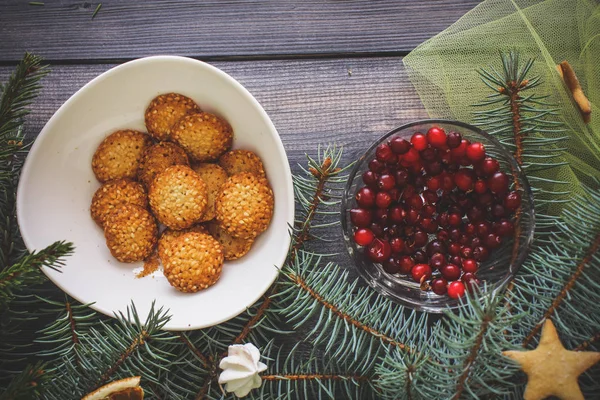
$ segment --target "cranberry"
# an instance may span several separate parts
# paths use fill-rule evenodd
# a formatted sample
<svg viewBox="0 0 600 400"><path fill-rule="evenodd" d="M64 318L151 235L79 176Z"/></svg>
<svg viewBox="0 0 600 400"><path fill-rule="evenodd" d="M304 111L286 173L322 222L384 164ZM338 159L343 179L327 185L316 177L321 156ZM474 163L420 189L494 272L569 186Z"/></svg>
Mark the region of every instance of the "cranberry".
<svg viewBox="0 0 600 400"><path fill-rule="evenodd" d="M416 189L415 186L411 185L406 185L406 186L403 191L401 197L404 200L408 200L409 198L418 194Z"/></svg>
<svg viewBox="0 0 600 400"><path fill-rule="evenodd" d="M504 199L504 204L506 208L512 211L515 211L520 207L521 203L521 195L517 192L516 191L512 191L507 194Z"/></svg>
<svg viewBox="0 0 600 400"><path fill-rule="evenodd" d="M508 188L509 180L507 175L503 172L495 172L488 180L488 186L491 191L496 194L503 194L507 192Z"/></svg>
<svg viewBox="0 0 600 400"><path fill-rule="evenodd" d="M411 273L412 277L416 282L420 282L421 278L425 277L425 279L429 279L431 277L432 271L429 265L427 264L420 263L413 266L412 270L411 268Z"/></svg>
<svg viewBox="0 0 600 400"><path fill-rule="evenodd" d="M388 191L392 199L392 202L398 202L400 198L401 194L401 192L398 188L394 188Z"/></svg>
<svg viewBox="0 0 600 400"><path fill-rule="evenodd" d="M444 191L449 192L453 190L455 187L454 176L455 175L446 173L442 175L442 178L441 187Z"/></svg>
<svg viewBox="0 0 600 400"><path fill-rule="evenodd" d="M451 150L451 154L454 159L458 159L466 156L466 152L467 148L470 144L469 140L463 139L462 139L460 144L456 147Z"/></svg>
<svg viewBox="0 0 600 400"><path fill-rule="evenodd" d="M388 191L394 188L396 183L394 178L392 175L386 174L382 174L379 178L378 182L378 186L380 190Z"/></svg>
<svg viewBox="0 0 600 400"><path fill-rule="evenodd" d="M457 148L461 144L462 138L461 134L453 131L448 133L447 138L447 144L448 148L453 149Z"/></svg>
<svg viewBox="0 0 600 400"><path fill-rule="evenodd" d="M390 257L391 253L391 248L389 242L378 238L376 238L367 248L367 253L370 259L374 262L378 263L382 263Z"/></svg>
<svg viewBox="0 0 600 400"><path fill-rule="evenodd" d="M409 172L404 169L400 169L396 171L395 176L396 186L401 187L408 183L409 179Z"/></svg>
<svg viewBox="0 0 600 400"><path fill-rule="evenodd" d="M390 147L393 152L400 155L404 154L410 150L411 146L410 142L406 140L399 137L394 137L390 142Z"/></svg>
<svg viewBox="0 0 600 400"><path fill-rule="evenodd" d="M478 262L473 259L469 258L462 260L462 267L464 272L473 273L475 273L478 269Z"/></svg>
<svg viewBox="0 0 600 400"><path fill-rule="evenodd" d="M376 149L376 156L377 160L378 160L385 163L388 162L393 159L396 159L396 157L387 143L381 143Z"/></svg>
<svg viewBox="0 0 600 400"><path fill-rule="evenodd" d="M371 223L373 217L371 211L363 208L359 208L357 209L350 209L350 215L351 221L354 226L362 228L368 227Z"/></svg>
<svg viewBox="0 0 600 400"><path fill-rule="evenodd" d="M381 173L385 167L385 164L376 159L374 159L369 162L369 170L376 173Z"/></svg>
<svg viewBox="0 0 600 400"><path fill-rule="evenodd" d="M480 221L484 219L484 211L480 208L476 206L474 206L467 211L467 218L468 218L470 222L475 223Z"/></svg>
<svg viewBox="0 0 600 400"><path fill-rule="evenodd" d="M478 237L474 237L471 241L469 245L472 248L474 248L482 245L483 243L483 241Z"/></svg>
<svg viewBox="0 0 600 400"><path fill-rule="evenodd" d="M447 136L443 128L439 127L433 127L428 130L427 135L427 140L432 147L441 148L445 146L447 141Z"/></svg>
<svg viewBox="0 0 600 400"><path fill-rule="evenodd" d="M476 286L479 284L479 280L477 279L475 274L471 272L465 272L461 278L461 280L466 286L467 290L472 290Z"/></svg>
<svg viewBox="0 0 600 400"><path fill-rule="evenodd" d="M496 219L504 217L506 213L505 207L503 205L499 204L493 204L490 210L491 215Z"/></svg>
<svg viewBox="0 0 600 400"><path fill-rule="evenodd" d="M437 151L435 148L426 148L425 150L421 151L420 155L422 160L430 162L436 160L438 156Z"/></svg>
<svg viewBox="0 0 600 400"><path fill-rule="evenodd" d="M414 184L417 190L417 192L422 192L426 182L426 177L421 175L417 175L414 180Z"/></svg>
<svg viewBox="0 0 600 400"><path fill-rule="evenodd" d="M462 258L458 255L454 256L450 256L448 259L449 263L452 264L456 265L460 267L462 264Z"/></svg>
<svg viewBox="0 0 600 400"><path fill-rule="evenodd" d="M372 223L369 227L376 237L381 238L383 237L385 233L384 228L381 224L376 223Z"/></svg>
<svg viewBox="0 0 600 400"><path fill-rule="evenodd" d="M443 172L443 166L441 162L439 161L431 161L433 162L429 162L424 165L425 170L428 174L432 176L436 176Z"/></svg>
<svg viewBox="0 0 600 400"><path fill-rule="evenodd" d="M416 250L413 255L413 257L416 263L427 263L428 258L427 257L426 253L421 250Z"/></svg>
<svg viewBox="0 0 600 400"><path fill-rule="evenodd" d="M427 180L427 186L430 190L435 191L436 191L440 188L441 184L441 180L439 176L434 176L436 177L432 177Z"/></svg>
<svg viewBox="0 0 600 400"><path fill-rule="evenodd" d="M466 245L463 245L460 250L460 253L459 253L462 258L471 258L473 254L473 249L470 247Z"/></svg>
<svg viewBox="0 0 600 400"><path fill-rule="evenodd" d="M483 160L481 167L484 173L489 176L499 171L500 165L498 161L497 160L490 157L488 157Z"/></svg>
<svg viewBox="0 0 600 400"><path fill-rule="evenodd" d="M389 213L388 209L383 208L379 208L374 210L373 215L373 220L380 223L384 226L388 224L387 223L389 218Z"/></svg>
<svg viewBox="0 0 600 400"><path fill-rule="evenodd" d="M389 211L389 217L392 222L399 223L403 221L405 217L405 213L404 209L399 206L393 206Z"/></svg>
<svg viewBox="0 0 600 400"><path fill-rule="evenodd" d="M362 178L363 181L366 185L371 186L376 186L378 178L377 174L370 170L368 170L363 173Z"/></svg>
<svg viewBox="0 0 600 400"><path fill-rule="evenodd" d="M414 234L414 246L417 247L421 247L426 245L428 241L428 234L422 231L416 231Z"/></svg>
<svg viewBox="0 0 600 400"><path fill-rule="evenodd" d="M480 246L473 249L472 255L475 260L481 262L486 261L489 257L489 252L485 247L481 246Z"/></svg>
<svg viewBox="0 0 600 400"><path fill-rule="evenodd" d="M411 271L412 267L416 264L412 257L408 256L409 255L404 255L399 258L399 272L404 273L402 274L407 274Z"/></svg>
<svg viewBox="0 0 600 400"><path fill-rule="evenodd" d="M456 282L451 282L448 286L448 296L454 299L457 299L465 295L465 287L463 283L459 281L454 281Z"/></svg>
<svg viewBox="0 0 600 400"><path fill-rule="evenodd" d="M395 274L399 272L400 270L399 259L396 257L392 255L391 257L384 261L382 265L385 272L389 273L390 274Z"/></svg>
<svg viewBox="0 0 600 400"><path fill-rule="evenodd" d="M502 241L501 237L492 233L491 233L484 238L484 246L488 248L494 249L498 248L501 245Z"/></svg>
<svg viewBox="0 0 600 400"><path fill-rule="evenodd" d="M356 230L354 234L354 240L358 245L362 246L366 246L370 244L373 240L375 236L371 230L367 228L363 228Z"/></svg>
<svg viewBox="0 0 600 400"><path fill-rule="evenodd" d="M448 247L448 252L449 254L454 256L459 254L462 246L459 244L455 242L451 243L450 243Z"/></svg>
<svg viewBox="0 0 600 400"><path fill-rule="evenodd" d="M422 216L425 217L433 217L436 211L436 207L430 204L428 204L424 206L421 212Z"/></svg>
<svg viewBox="0 0 600 400"><path fill-rule="evenodd" d="M452 281L457 280L460 276L461 272L460 268L456 265L452 264L447 264L439 269L443 277L450 281Z"/></svg>
<svg viewBox="0 0 600 400"><path fill-rule="evenodd" d="M454 228L450 230L449 235L450 235L450 239L455 242L459 242L458 241L462 235L461 231L457 228Z"/></svg>
<svg viewBox="0 0 600 400"><path fill-rule="evenodd" d="M420 213L416 210L411 208L406 214L406 218L405 219L407 224L414 226L419 222L421 217Z"/></svg>
<svg viewBox="0 0 600 400"><path fill-rule="evenodd" d="M504 237L512 235L514 230L514 224L510 221L504 219L494 223L493 230L496 234L502 237Z"/></svg>
<svg viewBox="0 0 600 400"><path fill-rule="evenodd" d="M432 289L433 292L438 295L443 295L447 293L447 287L448 283L445 279L441 278L437 278L433 280L432 281L430 285Z"/></svg>
<svg viewBox="0 0 600 400"><path fill-rule="evenodd" d="M423 208L424 204L423 199L418 195L414 195L409 198L407 198L406 203L407 205L416 210L420 210Z"/></svg>
<svg viewBox="0 0 600 400"><path fill-rule="evenodd" d="M390 244L392 252L397 253L401 252L403 250L404 246L404 242L401 238L395 237L390 240Z"/></svg>
<svg viewBox="0 0 600 400"><path fill-rule="evenodd" d="M420 225L423 230L428 233L432 234L436 232L438 228L438 224L437 223L434 219L430 218L423 218L421 221Z"/></svg>
<svg viewBox="0 0 600 400"><path fill-rule="evenodd" d="M403 254L408 255L412 255L415 253L415 249L414 244L409 243L405 241L405 246L403 252ZM410 236L405 239L410 240Z"/></svg>
<svg viewBox="0 0 600 400"><path fill-rule="evenodd" d="M491 225L488 221L484 221L479 223L476 225L476 231L478 236L481 237L485 237L490 233L491 229Z"/></svg>
<svg viewBox="0 0 600 400"><path fill-rule="evenodd" d="M414 148L411 148L403 157L403 163L404 161L407 165L411 165L417 163L420 159L420 155L418 151Z"/></svg>
<svg viewBox="0 0 600 400"><path fill-rule="evenodd" d="M411 143L414 149L418 151L421 151L426 149L428 145L427 139L425 135L421 133L417 132L411 137Z"/></svg>
<svg viewBox="0 0 600 400"><path fill-rule="evenodd" d="M474 189L475 193L480 194L482 194L486 192L487 190L487 185L485 181L481 180L477 180L474 185Z"/></svg>
<svg viewBox="0 0 600 400"><path fill-rule="evenodd" d="M460 226L462 219L461 215L457 213L453 213L448 215L448 224L451 226L455 227Z"/></svg>
<svg viewBox="0 0 600 400"><path fill-rule="evenodd" d="M464 168L460 168L454 176L454 182L459 189L466 192L473 190L475 179L475 175L472 169Z"/></svg>
<svg viewBox="0 0 600 400"><path fill-rule="evenodd" d="M471 223L467 223L464 228L465 233L466 233L470 235L475 235L476 233L476 229L477 229L475 225Z"/></svg>
<svg viewBox="0 0 600 400"><path fill-rule="evenodd" d="M487 191L477 196L477 203L484 206L488 205L492 203L494 199L494 196L488 191Z"/></svg>
<svg viewBox="0 0 600 400"><path fill-rule="evenodd" d="M434 254L435 253L446 253L446 247L444 243L436 239L433 240L427 244L426 249L428 255L430 256Z"/></svg>
<svg viewBox="0 0 600 400"><path fill-rule="evenodd" d="M390 206L392 202L392 198L388 192L378 192L376 196L375 204L380 208L386 208Z"/></svg>
<svg viewBox="0 0 600 400"><path fill-rule="evenodd" d="M437 221L439 225L440 226L445 228L449 226L449 216L447 212L443 212L438 215Z"/></svg>
<svg viewBox="0 0 600 400"><path fill-rule="evenodd" d="M355 197L358 205L365 208L371 207L375 204L375 200L376 196L375 191L367 187L362 187L357 193Z"/></svg>
<svg viewBox="0 0 600 400"><path fill-rule="evenodd" d="M483 144L479 142L477 142L469 145L466 150L466 154L468 158L471 162L475 163L484 159L486 154L485 153L485 148Z"/></svg>
<svg viewBox="0 0 600 400"><path fill-rule="evenodd" d="M435 253L430 257L429 261L429 265L434 269L439 269L444 266L447 262L446 258L443 254L439 253Z"/></svg>
<svg viewBox="0 0 600 400"><path fill-rule="evenodd" d="M401 236L401 228L400 226L396 224L393 224L387 228L387 233L392 237L397 237Z"/></svg>
<svg viewBox="0 0 600 400"><path fill-rule="evenodd" d="M455 172L452 165L451 166L452 160L452 155L450 151L444 151L439 158L443 165L447 166L448 171L451 172Z"/></svg>

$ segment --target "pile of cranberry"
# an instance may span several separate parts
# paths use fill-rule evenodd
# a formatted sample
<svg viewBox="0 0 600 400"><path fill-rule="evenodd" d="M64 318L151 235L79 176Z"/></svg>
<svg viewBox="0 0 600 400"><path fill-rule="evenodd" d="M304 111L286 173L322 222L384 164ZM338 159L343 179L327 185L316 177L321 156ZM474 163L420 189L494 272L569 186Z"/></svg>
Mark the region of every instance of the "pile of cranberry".
<svg viewBox="0 0 600 400"><path fill-rule="evenodd" d="M419 282L421 289L455 298L462 297L471 284L479 284L477 273L480 264L488 259L492 251L500 246L504 238L512 236L514 231L513 215L521 203L520 193L509 189L509 177L501 171L499 161L486 155L484 144L477 142L472 143L457 132L446 133L442 127L431 127L426 134L415 132L409 141L397 136L379 145L376 150L376 157L370 161L362 177L364 184L356 193L357 208L349 210L351 221L355 228L353 238L357 245L364 246L364 253L375 263L380 263L387 273L410 275L414 281Z"/></svg>

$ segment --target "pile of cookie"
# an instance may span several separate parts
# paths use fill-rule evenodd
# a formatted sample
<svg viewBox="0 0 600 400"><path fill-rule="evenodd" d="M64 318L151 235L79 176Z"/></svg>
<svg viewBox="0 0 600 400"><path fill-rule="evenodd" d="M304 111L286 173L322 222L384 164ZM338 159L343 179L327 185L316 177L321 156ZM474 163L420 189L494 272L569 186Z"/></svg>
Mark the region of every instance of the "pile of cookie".
<svg viewBox="0 0 600 400"><path fill-rule="evenodd" d="M195 292L213 285L220 277L224 261L238 259L247 253L258 235L265 231L270 223L274 206L274 196L267 179L262 161L255 153L245 150L231 150L234 134L230 124L219 116L204 111L191 99L178 93L167 93L154 98L145 112L146 133L130 130L119 130L106 137L96 150L92 160L93 172L102 185L94 194L90 209L92 218L104 231L107 247L117 260L128 263L149 259L157 249L164 274L171 285L182 292Z"/></svg>

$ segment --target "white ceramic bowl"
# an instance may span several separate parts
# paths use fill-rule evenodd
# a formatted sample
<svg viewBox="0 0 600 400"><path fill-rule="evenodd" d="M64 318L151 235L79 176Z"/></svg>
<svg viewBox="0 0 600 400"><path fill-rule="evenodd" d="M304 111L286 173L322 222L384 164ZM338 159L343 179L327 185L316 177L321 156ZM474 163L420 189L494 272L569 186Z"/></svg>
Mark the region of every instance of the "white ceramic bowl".
<svg viewBox="0 0 600 400"><path fill-rule="evenodd" d="M172 317L165 330L188 330L211 326L233 318L257 301L273 282L286 258L290 241L288 226L294 222L294 200L290 168L281 140L273 124L261 106L243 86L221 70L199 61L182 57L159 56L135 60L109 70L87 84L70 98L50 119L39 135L28 156L22 172L17 194L17 213L22 236L29 251L38 250L58 240L72 241L76 249L60 273L44 267L45 274L63 290L82 303L93 303L92 308L110 316L125 309L133 301L141 317L145 317L153 301L169 310ZM234 147L255 151L262 159L275 196L275 210L270 226L257 240L248 254L239 260L226 263L220 280L209 289L192 294L181 293L171 287L161 272L142 278L134 277L143 263L127 264L116 261L107 249L102 231L91 218L89 208L93 194L100 185L91 169L92 155L102 140L114 130L129 128L144 131L144 111L153 97L166 92L177 92L193 98L204 110L223 116L232 125L234 132Z"/></svg>

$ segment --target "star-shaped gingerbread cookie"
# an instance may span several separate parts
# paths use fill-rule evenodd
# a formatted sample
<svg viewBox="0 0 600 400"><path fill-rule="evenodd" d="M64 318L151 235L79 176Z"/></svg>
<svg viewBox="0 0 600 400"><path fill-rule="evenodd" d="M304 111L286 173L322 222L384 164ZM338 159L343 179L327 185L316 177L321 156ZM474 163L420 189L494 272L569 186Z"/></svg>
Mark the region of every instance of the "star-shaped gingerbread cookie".
<svg viewBox="0 0 600 400"><path fill-rule="evenodd" d="M524 400L541 400L552 395L556 396L563 400L585 400L577 382L579 375L600 360L600 352L579 352L566 350L561 343L556 330L551 320L547 318L543 327L539 345L535 350L527 351L503 351L504 355L518 362L528 377L528 381L524 395Z"/></svg>

